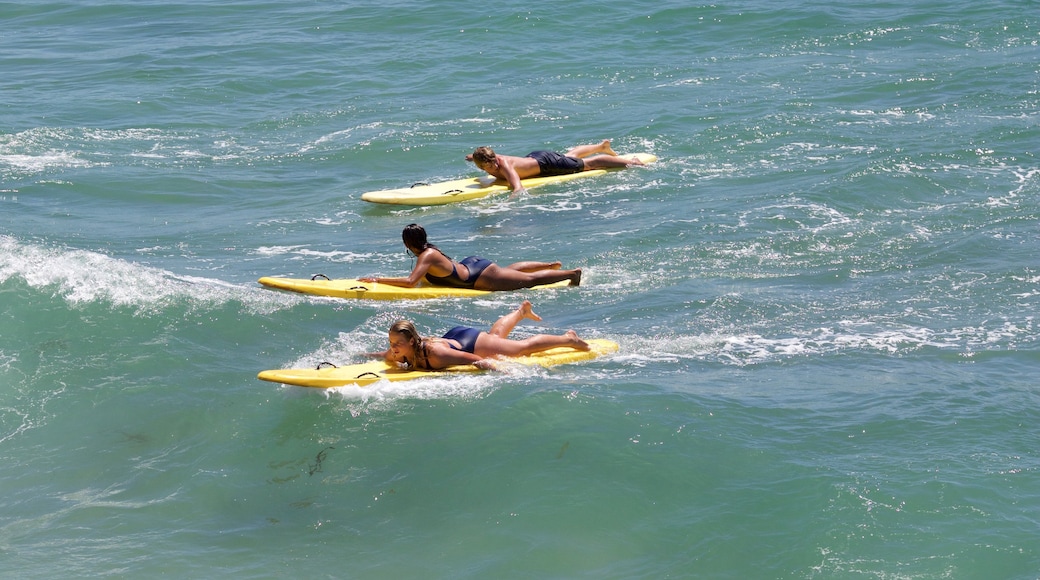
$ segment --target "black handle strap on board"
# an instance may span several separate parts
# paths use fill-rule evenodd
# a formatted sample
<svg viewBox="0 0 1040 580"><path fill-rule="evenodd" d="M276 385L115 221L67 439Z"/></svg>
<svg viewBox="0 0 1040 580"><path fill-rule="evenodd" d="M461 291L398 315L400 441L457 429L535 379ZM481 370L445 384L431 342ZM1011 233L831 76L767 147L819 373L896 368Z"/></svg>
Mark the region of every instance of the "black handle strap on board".
<svg viewBox="0 0 1040 580"><path fill-rule="evenodd" d="M355 379L359 379L364 378L367 376L370 376L378 379L382 378L379 374L369 371L356 376Z"/></svg>

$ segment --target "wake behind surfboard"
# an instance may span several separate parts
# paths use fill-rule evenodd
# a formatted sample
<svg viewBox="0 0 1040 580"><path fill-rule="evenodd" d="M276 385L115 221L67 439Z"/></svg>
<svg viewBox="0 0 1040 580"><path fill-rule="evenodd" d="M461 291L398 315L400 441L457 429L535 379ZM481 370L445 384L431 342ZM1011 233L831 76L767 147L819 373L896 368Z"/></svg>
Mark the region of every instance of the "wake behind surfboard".
<svg viewBox="0 0 1040 580"><path fill-rule="evenodd" d="M420 183L410 187L368 192L362 195L361 199L372 203L415 206L442 205L481 198L497 193L510 192L510 186L503 180L496 180L492 177L485 175L484 177L453 180L430 184ZM554 176L536 177L521 180L522 184L527 190L549 184L602 175L622 168L588 170L578 173ZM620 155L626 158L637 158L647 165L657 160L657 156L647 153Z"/></svg>
<svg viewBox="0 0 1040 580"><path fill-rule="evenodd" d="M258 379L282 384L318 388L331 388L350 385L365 386L381 381L403 381L424 378L445 377L457 373L486 372L471 365L459 365L436 371L402 370L388 364L383 360L335 367L319 365L317 369L288 369L266 370L259 373ZM618 343L604 339L591 339L587 341L590 346L590 351L582 351L567 347L559 347L524 357L508 358L503 360L516 364L546 367L589 360L618 351Z"/></svg>

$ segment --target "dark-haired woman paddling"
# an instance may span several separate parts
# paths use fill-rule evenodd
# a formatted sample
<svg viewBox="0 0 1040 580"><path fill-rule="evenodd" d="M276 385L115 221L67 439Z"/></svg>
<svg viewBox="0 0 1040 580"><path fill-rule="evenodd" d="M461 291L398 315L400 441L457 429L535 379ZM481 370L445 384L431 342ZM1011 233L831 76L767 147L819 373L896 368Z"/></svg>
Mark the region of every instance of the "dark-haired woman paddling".
<svg viewBox="0 0 1040 580"><path fill-rule="evenodd" d="M416 264L409 276L388 278L374 277L359 278L364 282L373 282L404 287L415 287L424 277L431 285L494 291L509 291L569 280L571 285L579 286L582 273L581 269L563 270L559 262L519 262L503 267L478 256L470 256L458 262L454 261L434 245L428 242L425 230L417 224L410 224L402 231L402 239L407 250L417 257Z"/></svg>

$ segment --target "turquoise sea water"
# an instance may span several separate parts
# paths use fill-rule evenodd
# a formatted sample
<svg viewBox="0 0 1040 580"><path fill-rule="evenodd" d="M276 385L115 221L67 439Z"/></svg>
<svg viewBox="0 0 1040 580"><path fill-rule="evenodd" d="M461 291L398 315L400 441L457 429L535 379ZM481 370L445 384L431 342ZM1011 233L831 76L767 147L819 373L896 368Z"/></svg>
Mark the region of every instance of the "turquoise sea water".
<svg viewBox="0 0 1040 580"><path fill-rule="evenodd" d="M1040 324L1036 317L1040 294L1040 15L1034 2L681 2L567 3L152 1L0 2L0 534L0 577L347 578L1040 578ZM384 345L386 327L402 315L432 335L459 323L485 327L527 297L545 321L518 327L517 333L576 331L620 342L620 353L585 364L324 392L257 381L262 369L353 362ZM483 254L497 262L552 258L586 271L581 288L501 294L486 299L385 303L313 299L261 289L258 276L405 274L410 268L399 230L417 221L452 256ZM561 149L607 137L619 152L652 151L661 161L650 167L547 187L526 196L431 208L393 208L361 202L362 192L477 174L462 158L478 144L519 155L538 148Z"/></svg>

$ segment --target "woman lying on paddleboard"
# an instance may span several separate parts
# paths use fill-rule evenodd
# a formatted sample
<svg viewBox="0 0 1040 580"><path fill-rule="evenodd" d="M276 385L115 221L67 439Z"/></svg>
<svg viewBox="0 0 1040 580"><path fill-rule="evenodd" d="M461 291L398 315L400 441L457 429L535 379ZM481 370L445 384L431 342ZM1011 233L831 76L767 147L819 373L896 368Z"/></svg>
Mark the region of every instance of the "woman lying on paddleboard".
<svg viewBox="0 0 1040 580"><path fill-rule="evenodd" d="M508 266L500 266L478 256L470 256L459 262L455 262L434 245L428 242L425 230L417 224L410 224L403 229L402 238L407 250L417 257L416 265L408 277L383 278L375 277L359 278L363 282L373 282L402 287L415 287L424 277L431 285L494 291L506 291L527 288L569 280L571 285L580 285L582 269L562 270L559 262L550 263L529 261L515 263Z"/></svg>
<svg viewBox="0 0 1040 580"><path fill-rule="evenodd" d="M515 357L524 356L558 347L569 347L584 351L589 350L590 346L571 329L562 335L539 334L520 340L508 339L509 335L520 320L525 319L540 321L540 317L533 312L530 301L525 301L516 310L498 319L487 332L464 326L456 326L439 338L421 337L411 321L401 320L394 323L389 330L389 349L381 353L372 353L372 356L385 358L391 364L397 363L419 370L438 370L454 365L472 365L485 369L494 369L494 363L491 359L498 356Z"/></svg>

